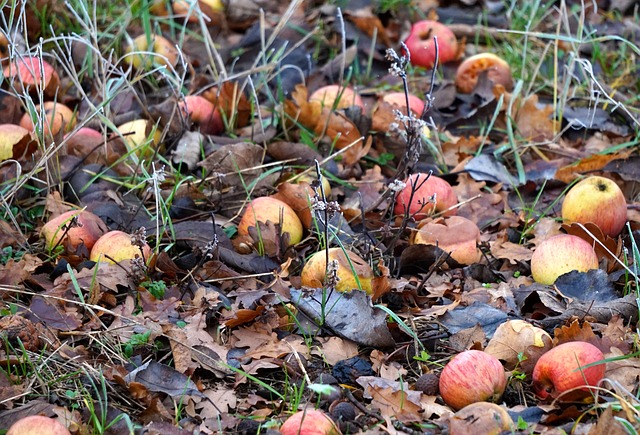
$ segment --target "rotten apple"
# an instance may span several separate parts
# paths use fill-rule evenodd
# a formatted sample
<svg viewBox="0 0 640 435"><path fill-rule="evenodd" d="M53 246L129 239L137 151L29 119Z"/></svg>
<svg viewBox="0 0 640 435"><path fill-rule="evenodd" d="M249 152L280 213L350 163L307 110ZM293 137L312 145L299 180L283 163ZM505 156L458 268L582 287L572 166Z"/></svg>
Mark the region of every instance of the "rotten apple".
<svg viewBox="0 0 640 435"><path fill-rule="evenodd" d="M483 401L496 402L503 394L507 384L507 379L505 371L499 360L487 353L477 350L468 350L460 353L450 360L444 368L440 376L439 385L439 390L444 402L456 411L472 403Z"/></svg>
<svg viewBox="0 0 640 435"><path fill-rule="evenodd" d="M572 271L586 272L586 271L599 268L598 258L591 244L577 236L565 234L561 234L548 238L538 245L531 258L531 271L533 279L540 284L551 285L555 282L558 277Z"/></svg>
<svg viewBox="0 0 640 435"><path fill-rule="evenodd" d="M422 20L413 24L409 35L405 42L410 54L410 60L413 65L428 68L433 68L436 58L436 51L434 37L437 37L438 51L438 62L441 64L449 62L456 59L458 51L458 42L453 32L445 25L436 21L428 20Z"/></svg>
<svg viewBox="0 0 640 435"><path fill-rule="evenodd" d="M589 394L589 386L597 386L604 377L606 369L605 363L586 367L584 366L604 360L604 355L597 347L587 342L574 341L558 345L542 355L538 360L534 368L532 376L534 393L543 399L550 398L556 398L569 390L578 389L583 397Z"/></svg>
<svg viewBox="0 0 640 435"><path fill-rule="evenodd" d="M453 207L457 204L457 197L450 184L446 181L436 176L423 173L412 174L406 181L404 189L397 195L394 210L394 215L403 215L407 209L410 216L417 220L421 220L436 212L442 212L444 216L452 216L457 214L457 209Z"/></svg>
<svg viewBox="0 0 640 435"><path fill-rule="evenodd" d="M464 60L459 66L456 73L455 82L457 90L462 93L471 93L476 86L480 74L486 71L489 80L495 84L499 84L509 91L513 89L513 78L509 64L501 58L491 53L479 53Z"/></svg>
<svg viewBox="0 0 640 435"><path fill-rule="evenodd" d="M573 186L565 196L562 206L562 219L569 223L576 222L584 224L590 222L596 224L605 235L612 237L618 236L626 224L627 218L627 204L623 192L613 180L599 176L591 176L582 180Z"/></svg>

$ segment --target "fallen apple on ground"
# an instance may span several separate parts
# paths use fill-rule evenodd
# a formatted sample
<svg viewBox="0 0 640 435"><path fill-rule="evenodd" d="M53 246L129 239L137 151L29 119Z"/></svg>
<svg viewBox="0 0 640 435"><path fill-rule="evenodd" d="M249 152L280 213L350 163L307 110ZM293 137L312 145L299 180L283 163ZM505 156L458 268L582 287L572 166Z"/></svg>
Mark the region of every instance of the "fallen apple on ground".
<svg viewBox="0 0 640 435"><path fill-rule="evenodd" d="M487 353L477 350L467 350L458 354L447 363L440 376L439 385L439 390L444 402L456 411L475 402L488 401L497 401L503 394L507 384L507 379L505 371L499 360Z"/></svg>
<svg viewBox="0 0 640 435"><path fill-rule="evenodd" d="M490 53L479 53L464 60L459 66L457 70L455 80L456 88L462 93L471 93L476 86L480 74L486 71L489 80L496 84L502 85L507 91L511 91L513 87L513 80L511 70L509 65L506 61L494 54Z"/></svg>
<svg viewBox="0 0 640 435"><path fill-rule="evenodd" d="M309 98L309 102L319 102L324 107L332 109L345 109L353 106L357 106L364 110L365 106L361 98L352 88L335 85L328 85L320 88L313 92Z"/></svg>
<svg viewBox="0 0 640 435"><path fill-rule="evenodd" d="M32 416L25 417L15 422L9 429L5 435L70 435L69 431L66 427L56 420L42 415L34 415Z"/></svg>
<svg viewBox="0 0 640 435"><path fill-rule="evenodd" d="M201 133L212 135L219 134L224 131L224 122L221 113L210 101L203 97L198 95L188 95L179 104L180 109L190 118L190 120L200 128Z"/></svg>
<svg viewBox="0 0 640 435"><path fill-rule="evenodd" d="M436 176L423 173L412 174L405 182L405 188L397 195L394 210L394 215L402 216L408 208L409 215L417 220L421 220L436 212L444 212L443 216L452 216L457 214L457 208L451 208L458 203L457 197L450 184L446 181Z"/></svg>
<svg viewBox="0 0 640 435"><path fill-rule="evenodd" d="M50 220L42 227L41 234L45 239L47 250L50 250L59 245L64 246L69 245L75 249L82 243L90 251L98 239L108 232L108 228L104 222L97 216L91 212L80 210L72 210L61 214ZM77 225L71 227L71 222L75 217L77 220ZM69 229L65 230L66 225Z"/></svg>
<svg viewBox="0 0 640 435"><path fill-rule="evenodd" d="M599 176L591 176L582 180L573 186L565 196L562 206L562 217L567 223L576 222L584 224L591 222L597 225L605 235L612 237L618 236L626 224L627 218L627 204L623 192L613 180Z"/></svg>
<svg viewBox="0 0 640 435"><path fill-rule="evenodd" d="M150 35L142 34L137 37L127 46L124 61L137 69L148 69L155 65L174 66L178 63L178 52L174 44L164 37L160 35Z"/></svg>
<svg viewBox="0 0 640 435"><path fill-rule="evenodd" d="M12 79L14 84L18 90L22 90L33 93L37 92L39 89L43 89L45 95L49 97L55 96L58 90L60 83L59 75L51 64L39 57L31 56L26 56L17 59L10 63L3 71L3 77Z"/></svg>
<svg viewBox="0 0 640 435"><path fill-rule="evenodd" d="M409 106L414 115L421 116L425 106L424 101L416 95L410 94L407 95L403 92L390 92L392 93L387 93L382 96L381 101L388 104L401 111L405 116L407 113L406 108L408 99Z"/></svg>
<svg viewBox="0 0 640 435"><path fill-rule="evenodd" d="M467 265L473 264L479 261L481 257L481 253L477 246L480 240L480 231L475 223L461 216L451 216L432 220L424 220L419 223L411 241L412 244L424 244L437 246L444 251L451 254L449 255L460 264Z"/></svg>
<svg viewBox="0 0 640 435"><path fill-rule="evenodd" d="M606 364L598 364L587 368L583 366L604 360L604 355L597 347L587 342L574 341L558 345L542 355L536 363L532 376L534 393L543 399L550 398L556 398L567 391L584 386L581 390L585 396L589 394L589 386L597 386L604 377L606 369Z"/></svg>
<svg viewBox="0 0 640 435"><path fill-rule="evenodd" d="M537 247L532 256L531 261L531 271L533 279L540 284L552 285L560 275L573 271L587 272L586 271L599 268L598 258L591 244L576 236L565 234L561 234L552 237L544 241Z"/></svg>
<svg viewBox="0 0 640 435"><path fill-rule="evenodd" d="M337 277L336 290L340 292L348 292L354 290L360 289L369 294L372 292L372 281L374 274L372 269L367 262L353 252L339 248L330 248L328 253L329 261L337 261ZM326 258L327 254L325 250L321 250L310 257L305 264L301 273L302 285L307 287L320 288L324 286L327 270L327 266Z"/></svg>
<svg viewBox="0 0 640 435"><path fill-rule="evenodd" d="M294 245L298 243L302 240L303 232L303 226L295 211L291 207L281 200L271 197L266 196L254 199L248 204L238 225L238 233L241 235L249 235L249 227L256 227L258 221L264 223L269 221L275 224L281 223L281 229L282 233L289 233L289 244Z"/></svg>
<svg viewBox="0 0 640 435"><path fill-rule="evenodd" d="M289 417L280 427L280 433L283 435L340 435L340 432L331 418L322 411L310 409L297 412Z"/></svg>
<svg viewBox="0 0 640 435"><path fill-rule="evenodd" d="M35 112L36 116L43 117L42 122L43 133L48 137L57 135L60 131L68 132L74 128L76 123L76 117L74 111L65 105L57 102L49 101L35 107ZM35 131L35 125L29 113L24 113L19 125L29 131Z"/></svg>
<svg viewBox="0 0 640 435"><path fill-rule="evenodd" d="M436 21L428 20L423 20L413 24L410 34L405 41L405 43L410 53L410 60L413 65L428 68L433 68L436 57L436 51L434 37L437 37L438 49L438 58L440 64L449 62L456 59L458 51L458 42L453 32L445 25Z"/></svg>
<svg viewBox="0 0 640 435"><path fill-rule="evenodd" d="M132 235L117 230L108 232L98 239L91 250L90 256L90 260L96 262L100 261L107 263L117 263L124 260L129 260L142 256L146 262L152 254L151 248L145 243L142 249L138 246L132 244Z"/></svg>

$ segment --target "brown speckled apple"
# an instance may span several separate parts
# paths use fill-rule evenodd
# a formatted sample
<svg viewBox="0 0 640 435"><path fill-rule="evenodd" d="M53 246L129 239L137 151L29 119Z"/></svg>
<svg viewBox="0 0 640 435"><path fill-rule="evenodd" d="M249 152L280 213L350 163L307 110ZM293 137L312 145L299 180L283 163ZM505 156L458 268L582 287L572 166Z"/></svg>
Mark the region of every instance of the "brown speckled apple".
<svg viewBox="0 0 640 435"><path fill-rule="evenodd" d="M66 427L56 420L42 415L35 415L31 416L25 417L15 422L9 429L6 435L70 435L69 431Z"/></svg>
<svg viewBox="0 0 640 435"><path fill-rule="evenodd" d="M606 236L617 237L624 227L627 220L627 204L623 192L613 180L599 176L591 176L582 180L573 186L565 196L562 206L562 217L567 223L576 222L584 224L590 222L596 224Z"/></svg>
<svg viewBox="0 0 640 435"><path fill-rule="evenodd" d="M448 362L440 375L439 386L440 393L445 403L455 410L461 409L472 403L483 401L497 401L503 394L507 384L507 379L505 371L500 361L491 355L478 350L468 350L460 353Z"/></svg>
<svg viewBox="0 0 640 435"><path fill-rule="evenodd" d="M289 233L289 241L290 245L294 245L298 243L302 240L303 232L303 225L294 210L288 205L282 201L275 198L265 196L254 199L248 204L238 225L238 232L241 236L249 234L249 227L256 226L256 222L260 222L264 223L270 221L275 224L279 224L282 215L282 233Z"/></svg>
<svg viewBox="0 0 640 435"><path fill-rule="evenodd" d="M554 283L559 276L572 271L586 272L586 271L599 268L598 258L591 244L577 236L565 234L561 234L549 238L538 245L531 258L531 271L533 279L540 284L550 285Z"/></svg>
<svg viewBox="0 0 640 435"><path fill-rule="evenodd" d="M584 366L604 359L603 353L595 346L589 343L580 341L574 341L561 344L544 353L538 360L534 368L532 376L534 393L543 399L550 398L556 398L563 393L574 388L585 386L582 391L587 395L590 391L586 386L595 386L604 378L607 364L598 364L584 369Z"/></svg>
<svg viewBox="0 0 640 435"><path fill-rule="evenodd" d="M457 209L452 207L457 204L457 197L450 184L446 181L436 176L423 173L418 173L410 176L405 182L405 188L397 195L394 210L394 215L403 215L408 208L410 216L412 216L417 220L423 219L436 212L440 212L447 210L443 215L446 216L452 216L457 214ZM434 196L435 202L429 201ZM416 189L412 196L412 189Z"/></svg>
<svg viewBox="0 0 640 435"><path fill-rule="evenodd" d="M284 422L280 428L281 435L340 435L341 433L331 418L322 411L310 409L310 410L299 411L292 415Z"/></svg>
<svg viewBox="0 0 640 435"><path fill-rule="evenodd" d="M445 25L436 21L428 20L423 20L413 24L410 34L405 41L405 43L410 53L410 60L413 65L428 68L433 68L435 61L436 51L434 41L434 36L437 37L439 62L440 64L449 62L456 59L458 48L458 42L453 32Z"/></svg>
<svg viewBox="0 0 640 435"><path fill-rule="evenodd" d="M479 75L486 70L488 77L494 84L499 84L509 91L513 89L513 79L510 67L506 61L494 54L490 53L479 53L464 60L459 66L457 70L455 80L456 88L462 93L471 93L477 84Z"/></svg>

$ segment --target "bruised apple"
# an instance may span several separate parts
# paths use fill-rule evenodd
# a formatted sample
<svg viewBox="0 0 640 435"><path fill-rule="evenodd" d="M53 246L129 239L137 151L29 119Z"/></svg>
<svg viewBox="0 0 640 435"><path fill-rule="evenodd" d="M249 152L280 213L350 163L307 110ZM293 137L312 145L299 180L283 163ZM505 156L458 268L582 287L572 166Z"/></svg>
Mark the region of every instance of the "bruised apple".
<svg viewBox="0 0 640 435"><path fill-rule="evenodd" d="M336 261L337 265L336 275L338 279L335 287L338 292L345 292L360 289L369 294L372 293L372 281L374 274L372 269L367 262L353 252L339 248L330 248L328 251L329 262ZM303 286L315 288L320 288L324 286L327 272L326 262L327 254L325 249L314 254L308 259L301 272L301 280Z"/></svg>
<svg viewBox="0 0 640 435"><path fill-rule="evenodd" d="M345 109L353 106L357 106L364 109L364 104L360 96L350 87L344 87L337 85L329 85L320 88L313 92L309 98L310 102L316 101L322 104L323 107L339 109Z"/></svg>
<svg viewBox="0 0 640 435"><path fill-rule="evenodd" d="M61 214L50 220L42 227L41 234L46 240L47 249L50 250L59 245L66 246L68 245L75 249L82 243L90 251L99 238L109 230L106 224L96 215L88 211L78 210L72 210ZM77 220L77 224L72 226L71 224L74 218ZM69 227L68 231L64 227Z"/></svg>
<svg viewBox="0 0 640 435"><path fill-rule="evenodd" d="M626 224L627 218L627 204L623 192L613 180L599 176L591 176L582 180L573 186L565 196L562 206L562 217L567 223L576 222L584 224L590 222L596 224L605 235L612 237L618 236Z"/></svg>
<svg viewBox="0 0 640 435"><path fill-rule="evenodd" d="M90 256L90 260L96 262L117 263L124 260L128 260L143 256L146 261L152 254L151 248L145 243L142 249L138 246L132 244L132 235L117 230L108 232L98 239L91 250Z"/></svg>
<svg viewBox="0 0 640 435"><path fill-rule="evenodd" d="M499 84L509 91L513 88L513 80L511 70L509 64L501 58L491 53L479 53L464 60L459 66L457 70L455 80L456 88L462 93L471 93L477 84L480 74L486 71L488 78L495 84Z"/></svg>
<svg viewBox="0 0 640 435"><path fill-rule="evenodd" d="M455 410L461 409L472 403L483 401L497 401L503 394L507 384L507 379L505 371L499 360L487 353L477 350L468 350L460 353L450 360L441 373L439 383L439 390L444 402Z"/></svg>
<svg viewBox="0 0 640 435"><path fill-rule="evenodd" d="M587 342L575 341L561 344L544 353L538 360L534 368L532 376L534 393L543 399L550 398L556 398L563 393L575 388L584 387L580 391L587 395L589 390L587 386L596 386L605 376L606 364L600 364L585 368L584 366L604 359L603 353L595 346Z"/></svg>
<svg viewBox="0 0 640 435"><path fill-rule="evenodd" d="M294 245L298 243L302 240L303 232L303 227L301 222L294 210L290 206L278 199L264 196L254 199L248 205L244 212L238 227L238 233L241 235L249 235L249 227L256 227L258 221L264 223L269 221L275 224L281 223L281 229L282 233L289 233L289 244Z"/></svg>
<svg viewBox="0 0 640 435"><path fill-rule="evenodd" d="M281 435L340 435L341 433L331 418L322 411L310 409L297 412L289 417L280 428Z"/></svg>
<svg viewBox="0 0 640 435"><path fill-rule="evenodd" d="M403 215L407 209L409 214L417 220L423 219L436 212L444 212L443 216L452 216L457 214L457 208L451 208L457 204L457 197L450 184L446 181L438 177L424 173L419 173L411 175L406 181L404 189L397 195L394 210L394 215Z"/></svg>
<svg viewBox="0 0 640 435"><path fill-rule="evenodd" d="M6 435L70 435L69 430L62 424L56 420L42 415L34 415L25 417L15 422L6 433Z"/></svg>
<svg viewBox="0 0 640 435"><path fill-rule="evenodd" d="M413 24L411 31L405 43L410 53L410 60L413 65L427 68L431 68L435 65L436 51L434 37L437 37L439 64L446 63L456 59L458 48L458 42L453 32L445 25L436 21L428 20L423 20Z"/></svg>
<svg viewBox="0 0 640 435"><path fill-rule="evenodd" d="M586 272L586 271L599 268L598 258L591 244L577 236L564 234L551 237L540 244L533 253L531 260L531 271L533 279L540 284L550 285L554 283L558 277L572 271Z"/></svg>
<svg viewBox="0 0 640 435"><path fill-rule="evenodd" d="M479 261L481 257L481 253L477 246L480 239L480 232L476 224L468 219L460 216L451 216L433 220L422 220L418 226L417 231L413 236L412 243L438 246L460 264L468 265L473 264Z"/></svg>

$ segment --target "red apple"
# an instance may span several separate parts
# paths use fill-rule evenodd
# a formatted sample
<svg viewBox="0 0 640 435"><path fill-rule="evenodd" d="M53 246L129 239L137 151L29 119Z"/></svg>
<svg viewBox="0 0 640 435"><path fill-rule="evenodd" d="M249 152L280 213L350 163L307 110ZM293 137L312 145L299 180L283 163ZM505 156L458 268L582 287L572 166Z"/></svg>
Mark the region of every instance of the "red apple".
<svg viewBox="0 0 640 435"><path fill-rule="evenodd" d="M56 420L42 415L34 415L32 416L25 417L15 422L9 429L5 435L70 435L69 431L66 427Z"/></svg>
<svg viewBox="0 0 640 435"><path fill-rule="evenodd" d="M404 92L392 92L384 95L383 94L382 101L391 105L395 108L399 110L404 114L407 114L406 110L407 102L407 97ZM408 97L410 107L412 112L417 116L421 116L424 109L424 103L422 99L412 94L409 94Z"/></svg>
<svg viewBox="0 0 640 435"><path fill-rule="evenodd" d="M353 290L360 289L369 294L372 293L372 281L374 274L372 269L367 262L353 252L339 248L329 248L329 262L336 260L338 264L337 273L338 280L336 286L336 290L340 292L348 292ZM327 270L326 265L326 252L321 250L310 257L305 264L301 273L301 280L303 286L314 288L322 288L325 282Z"/></svg>
<svg viewBox="0 0 640 435"><path fill-rule="evenodd" d="M604 359L603 353L595 346L587 342L575 341L561 344L544 353L538 360L534 368L532 376L534 393L543 399L549 398L556 398L563 393L571 389L586 386L580 390L587 395L589 390L587 386L596 386L604 377L606 369L606 364L600 364L586 368L584 366Z"/></svg>
<svg viewBox="0 0 640 435"><path fill-rule="evenodd" d="M203 134L208 134L213 135L222 133L224 130L224 123L220 111L210 101L203 97L198 95L188 95L179 104L180 109L186 114L188 115L192 122L199 126L200 130Z"/></svg>
<svg viewBox="0 0 640 435"><path fill-rule="evenodd" d="M68 107L58 102L48 101L43 106L37 105L34 111L38 117L42 115L44 108L44 119L43 128L45 136L56 136L63 128L65 133L75 128L76 121L76 117L74 112ZM35 127L34 123L29 113L25 113L20 122L20 126L30 131L34 131Z"/></svg>
<svg viewBox="0 0 640 435"><path fill-rule="evenodd" d="M565 196L562 206L562 218L568 222L576 222L584 224L590 222L596 224L606 236L615 237L623 230L627 220L627 204L623 193L616 183L608 178L597 176L591 176L582 180L573 186Z"/></svg>
<svg viewBox="0 0 640 435"><path fill-rule="evenodd" d="M15 60L7 67L3 71L4 78L12 78L14 85L20 90L26 90L32 93L37 92L38 89L43 89L46 96L51 97L55 96L60 83L59 77L53 66L44 60L38 57L31 57L27 56Z"/></svg>
<svg viewBox="0 0 640 435"><path fill-rule="evenodd" d="M146 244L141 248L132 244L131 239L132 236L122 231L110 231L98 239L91 250L90 256L90 260L97 262L116 263L124 260L128 260L143 256L146 262L152 254L151 248Z"/></svg>
<svg viewBox="0 0 640 435"><path fill-rule="evenodd" d="M339 109L345 109L352 106L358 106L364 110L364 104L360 96L350 87L344 87L337 85L329 85L320 88L313 92L309 98L310 102L316 101L322 104L323 107Z"/></svg>
<svg viewBox="0 0 640 435"><path fill-rule="evenodd" d="M322 411L310 409L297 412L289 417L280 428L281 435L340 435L340 432L331 418Z"/></svg>
<svg viewBox="0 0 640 435"><path fill-rule="evenodd" d="M303 232L303 225L293 209L288 205L282 201L271 197L259 197L250 202L245 210L238 227L238 232L241 236L249 234L249 227L256 226L256 222L260 222L264 223L270 221L275 224L279 224L282 216L282 225L281 229L283 233L289 233L289 242L292 246L298 243L302 240Z"/></svg>
<svg viewBox="0 0 640 435"><path fill-rule="evenodd" d="M456 355L444 368L440 376L439 385L439 390L444 402L455 410L460 409L472 403L483 401L496 401L502 396L507 384L507 378L503 367L498 359L484 352L476 350L467 350Z"/></svg>
<svg viewBox="0 0 640 435"><path fill-rule="evenodd" d="M533 279L540 284L550 285L554 283L559 276L575 270L582 272L598 268L598 258L591 244L576 236L565 234L561 234L552 237L544 241L537 247L532 256L531 261L531 271Z"/></svg>
<svg viewBox="0 0 640 435"><path fill-rule="evenodd" d="M468 265L473 264L479 261L481 257L481 253L477 246L480 239L480 232L476 224L468 219L460 216L451 216L433 220L422 220L418 226L417 231L413 236L411 243L416 244L436 245L446 252L450 254L452 258L461 264Z"/></svg>
<svg viewBox="0 0 640 435"><path fill-rule="evenodd" d="M442 214L445 216L452 216L457 214L457 209L452 207L457 204L457 197L451 186L448 182L436 176L423 173L418 173L410 176L405 182L405 188L397 195L394 210L394 215L403 215L407 209L410 215L419 221L436 212L442 212L448 210ZM416 190L415 191L412 197L412 190ZM434 201L430 201L433 197Z"/></svg>
<svg viewBox="0 0 640 435"><path fill-rule="evenodd" d="M405 41L405 43L410 53L410 60L413 65L428 68L433 68L435 61L436 51L434 41L434 36L437 37L439 62L441 64L449 62L456 59L458 50L458 44L455 35L447 26L436 21L428 20L423 20L413 24L410 34Z"/></svg>
<svg viewBox="0 0 640 435"><path fill-rule="evenodd" d="M456 73L455 82L457 89L462 93L471 93L477 84L478 78L482 72L487 71L488 77L494 84L499 84L509 91L513 88L513 78L509 64L501 58L491 53L479 53L464 60L459 66Z"/></svg>
<svg viewBox="0 0 640 435"><path fill-rule="evenodd" d="M47 249L50 250L59 245L66 246L68 243L73 249L77 248L81 243L90 251L99 238L108 231L108 228L102 220L96 215L90 212L81 210L72 210L61 214L50 220L42 227L41 234L46 240ZM69 226L75 216L77 219L77 225L70 228L67 232L63 227Z"/></svg>

